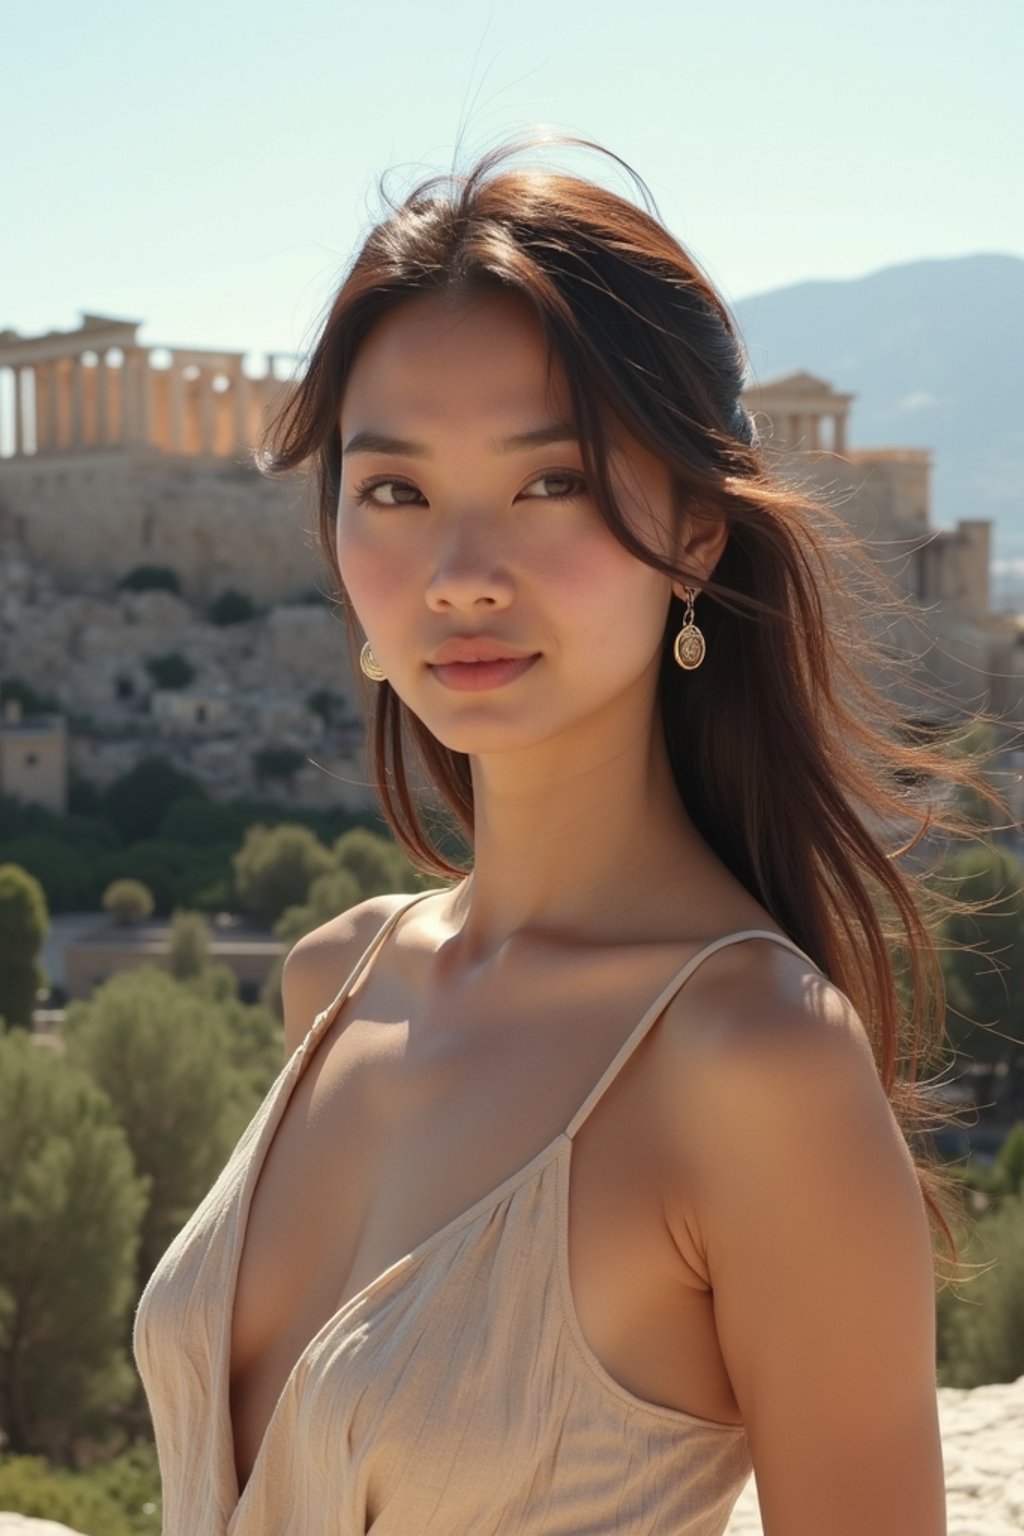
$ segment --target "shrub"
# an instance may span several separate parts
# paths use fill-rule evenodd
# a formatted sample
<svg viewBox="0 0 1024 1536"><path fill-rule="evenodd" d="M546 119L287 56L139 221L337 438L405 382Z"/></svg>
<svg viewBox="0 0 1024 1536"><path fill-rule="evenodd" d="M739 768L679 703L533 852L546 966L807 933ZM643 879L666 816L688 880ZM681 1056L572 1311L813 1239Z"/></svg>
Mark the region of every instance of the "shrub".
<svg viewBox="0 0 1024 1536"><path fill-rule="evenodd" d="M46 984L46 978L37 957L49 928L49 916L42 887L33 875L17 864L0 864L0 1012L10 1025L30 1029L37 992Z"/></svg>
<svg viewBox="0 0 1024 1536"><path fill-rule="evenodd" d="M178 689L188 686L195 678L195 670L189 661L179 654L174 652L146 659L145 666L157 687L165 689Z"/></svg>
<svg viewBox="0 0 1024 1536"><path fill-rule="evenodd" d="M136 1294L140 1293L158 1258L213 1184L236 1138L256 1106L233 1066L228 1026L223 1009L156 966L146 965L112 975L85 1000L74 1000L66 1011L64 1027L67 1060L85 1069L108 1097L127 1139L138 1172L149 1179L149 1202L142 1218Z"/></svg>
<svg viewBox="0 0 1024 1536"><path fill-rule="evenodd" d="M13 1456L0 1458L0 1505L4 1510L36 1519L56 1522L86 1536L133 1536L134 1529L109 1497L79 1474L49 1466L42 1456ZM149 1528L157 1533L159 1527L154 1525Z"/></svg>
<svg viewBox="0 0 1024 1536"><path fill-rule="evenodd" d="M176 571L169 567L154 565L140 565L135 567L117 582L118 589L139 591L160 589L180 593L181 587L180 579Z"/></svg>
<svg viewBox="0 0 1024 1536"><path fill-rule="evenodd" d="M11 700L17 700L21 705L24 716L39 714L56 713L61 712L61 705L54 695L39 693L19 678L9 677L0 681L0 706Z"/></svg>
<svg viewBox="0 0 1024 1536"><path fill-rule="evenodd" d="M985 1384L1013 1382L1024 1373L1024 1194L1020 1193L1001 1199L969 1232L969 1258L985 1266L957 1292L945 1287L937 1296L939 1384L966 1389Z"/></svg>
<svg viewBox="0 0 1024 1536"><path fill-rule="evenodd" d="M113 782L103 797L103 811L124 842L129 843L155 834L169 807L182 799L208 800L207 792L200 781L179 769L163 755L154 754L141 759L134 767Z"/></svg>
<svg viewBox="0 0 1024 1536"><path fill-rule="evenodd" d="M211 623L222 626L248 621L257 616L259 610L248 596L233 589L227 589L218 596L208 609L207 616Z"/></svg>
<svg viewBox="0 0 1024 1536"><path fill-rule="evenodd" d="M305 903L313 881L333 868L332 856L308 827L286 823L272 829L260 823L249 828L242 847L232 858L239 900L243 908L251 912L264 922L274 922L288 907Z"/></svg>
<svg viewBox="0 0 1024 1536"><path fill-rule="evenodd" d="M171 975L180 980L199 975L208 962L210 935L209 925L201 913L177 908L172 916L169 939L168 967Z"/></svg>
<svg viewBox="0 0 1024 1536"><path fill-rule="evenodd" d="M120 924L127 925L140 922L152 914L155 905L153 895L146 885L136 879L124 878L113 881L106 889L101 899L102 908L113 915Z"/></svg>
<svg viewBox="0 0 1024 1536"><path fill-rule="evenodd" d="M17 1031L0 1037L0 1416L12 1451L24 1453L68 1451L78 1438L103 1434L111 1415L134 1396L135 1381L122 1342L134 1293L134 1267L146 1194L145 1181L137 1176L128 1141L103 1090L63 1054L43 1050Z"/></svg>
<svg viewBox="0 0 1024 1536"><path fill-rule="evenodd" d="M287 781L306 763L306 755L294 748L284 746L269 746L258 751L252 759L257 780L273 779Z"/></svg>

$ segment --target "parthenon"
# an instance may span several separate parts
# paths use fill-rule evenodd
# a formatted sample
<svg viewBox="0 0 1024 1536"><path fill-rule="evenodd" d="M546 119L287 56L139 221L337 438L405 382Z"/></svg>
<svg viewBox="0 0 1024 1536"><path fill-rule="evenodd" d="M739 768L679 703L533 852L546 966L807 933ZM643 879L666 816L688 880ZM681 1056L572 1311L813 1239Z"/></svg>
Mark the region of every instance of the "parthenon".
<svg viewBox="0 0 1024 1536"><path fill-rule="evenodd" d="M278 354L269 354L265 376L250 378L242 369L242 353L196 348L181 349L139 345L137 335L141 322L82 312L80 328L29 337L12 330L0 331L0 370L13 376L12 404L8 407L8 455L13 457L95 449L150 446L170 455L232 457L254 446L267 411L283 386L274 371Z"/></svg>

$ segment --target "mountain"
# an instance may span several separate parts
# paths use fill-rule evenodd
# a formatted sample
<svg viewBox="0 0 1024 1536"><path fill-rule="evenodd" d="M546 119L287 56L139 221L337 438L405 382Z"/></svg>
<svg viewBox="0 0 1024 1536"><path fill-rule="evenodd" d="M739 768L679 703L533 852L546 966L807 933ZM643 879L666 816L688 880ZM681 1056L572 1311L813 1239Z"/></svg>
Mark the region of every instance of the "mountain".
<svg viewBox="0 0 1024 1536"><path fill-rule="evenodd" d="M1009 254L976 254L963 257L921 260L882 269L859 279L803 282L736 301L732 306L748 350L751 374L759 383L800 369L823 377L840 390L854 393L847 438L851 447L924 447L932 450L933 522L948 527L961 518L992 519L994 553L1002 562L1024 559L1024 260Z"/></svg>

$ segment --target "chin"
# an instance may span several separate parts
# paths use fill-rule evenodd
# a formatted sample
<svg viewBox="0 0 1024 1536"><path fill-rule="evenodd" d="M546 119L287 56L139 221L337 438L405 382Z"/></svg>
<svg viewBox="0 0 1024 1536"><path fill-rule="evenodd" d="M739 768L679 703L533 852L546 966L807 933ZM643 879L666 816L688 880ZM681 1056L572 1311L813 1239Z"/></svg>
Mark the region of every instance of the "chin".
<svg viewBox="0 0 1024 1536"><path fill-rule="evenodd" d="M417 714L419 721L441 745L451 751L473 756L523 751L539 744L551 734L540 728L536 719L526 720L468 718L460 719L446 718L440 719L433 715Z"/></svg>

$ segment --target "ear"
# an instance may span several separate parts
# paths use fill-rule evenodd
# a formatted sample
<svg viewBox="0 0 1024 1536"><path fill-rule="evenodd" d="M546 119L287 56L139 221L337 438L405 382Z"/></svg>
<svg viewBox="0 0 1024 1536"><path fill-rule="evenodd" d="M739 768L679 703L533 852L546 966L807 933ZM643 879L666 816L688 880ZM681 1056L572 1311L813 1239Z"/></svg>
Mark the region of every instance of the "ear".
<svg viewBox="0 0 1024 1536"><path fill-rule="evenodd" d="M693 573L692 587L701 585L712 576L728 541L729 530L723 518L687 516L676 554L680 564ZM673 593L682 600L686 600L685 581L673 581L672 586Z"/></svg>

